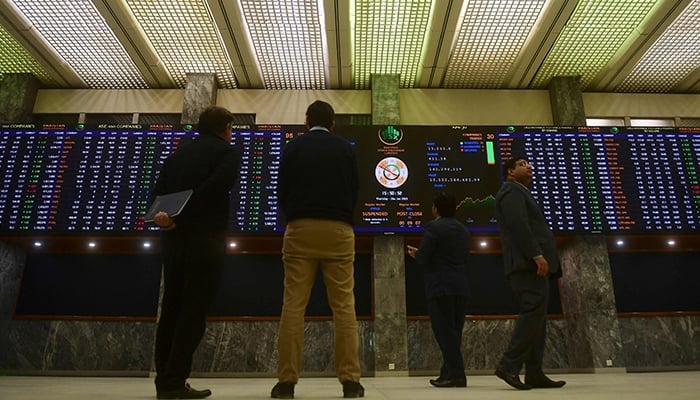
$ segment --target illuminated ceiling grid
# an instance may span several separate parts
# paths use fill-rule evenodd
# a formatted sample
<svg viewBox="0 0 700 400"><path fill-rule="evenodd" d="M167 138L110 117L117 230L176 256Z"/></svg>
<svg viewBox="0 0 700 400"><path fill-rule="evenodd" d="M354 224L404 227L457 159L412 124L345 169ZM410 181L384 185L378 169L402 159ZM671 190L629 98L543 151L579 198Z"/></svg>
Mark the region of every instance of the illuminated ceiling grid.
<svg viewBox="0 0 700 400"><path fill-rule="evenodd" d="M2 54L2 58L0 58L0 83L4 74L21 73L31 73L44 84L50 87L54 87L58 85L56 81L6 30L0 25L0 54Z"/></svg>
<svg viewBox="0 0 700 400"><path fill-rule="evenodd" d="M325 59L323 17L318 5L318 0L300 0L290 1L268 0L241 0L241 4L261 70L266 89L327 89L326 78L327 63Z"/></svg>
<svg viewBox="0 0 700 400"><path fill-rule="evenodd" d="M76 0L56 0L48 1L14 0L15 4L35 28L56 51L76 72L90 88L148 88L147 84L126 51L106 24L104 20L91 2Z"/></svg>
<svg viewBox="0 0 700 400"><path fill-rule="evenodd" d="M588 85L608 63L630 35L640 24L655 4L656 0L628 0L620 1L598 0L581 0L534 79L532 88L544 88L554 76L580 75L581 88L586 89Z"/></svg>
<svg viewBox="0 0 700 400"><path fill-rule="evenodd" d="M355 19L353 72L354 88L359 89L370 89L370 74L400 74L400 88L412 88L415 84L424 42L427 36L427 30L430 16L431 0L355 0Z"/></svg>
<svg viewBox="0 0 700 400"><path fill-rule="evenodd" d="M454 45L443 84L447 88L499 88L524 44L544 5L546 0L536 0L524 2L499 2L488 0L466 1L461 26Z"/></svg>
<svg viewBox="0 0 700 400"><path fill-rule="evenodd" d="M125 0L156 52L178 86L183 89L187 83L186 74L191 73L215 73L220 86L224 88L237 88L235 75L227 54L213 20L204 0L188 1L157 1Z"/></svg>
<svg viewBox="0 0 700 400"><path fill-rule="evenodd" d="M690 4L645 54L632 71L616 90L622 92L667 92L694 70L700 67L700 28L697 21L700 16L700 2L695 2Z"/></svg>

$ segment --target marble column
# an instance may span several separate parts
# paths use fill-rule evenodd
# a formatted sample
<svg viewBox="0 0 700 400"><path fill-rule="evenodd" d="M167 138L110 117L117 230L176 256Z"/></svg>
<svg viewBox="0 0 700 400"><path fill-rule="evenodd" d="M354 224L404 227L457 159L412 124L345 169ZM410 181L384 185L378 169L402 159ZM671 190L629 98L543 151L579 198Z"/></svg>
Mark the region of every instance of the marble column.
<svg viewBox="0 0 700 400"><path fill-rule="evenodd" d="M624 371L625 364L622 349L622 343L606 242L604 235L580 235L571 238L560 250L563 274L559 284L563 308L567 323L569 365L572 370L599 371L606 369L610 371ZM554 124L560 126L586 126L584 105L578 76L560 76L552 78L549 85L549 90Z"/></svg>
<svg viewBox="0 0 700 400"><path fill-rule="evenodd" d="M619 370L624 371L625 363L611 272L605 236L599 235L580 235L573 238L560 248L563 276L560 282L563 309L566 317L569 343L568 350L569 363L572 370L592 371L599 372L603 369Z"/></svg>
<svg viewBox="0 0 700 400"><path fill-rule="evenodd" d="M551 79L549 85L550 102L552 110L553 121L555 126L585 126L586 124L584 105L578 76L558 76Z"/></svg>
<svg viewBox="0 0 700 400"><path fill-rule="evenodd" d="M400 236L379 236L374 239L373 247L374 285L374 298L375 318L374 322L375 376L408 376L408 345L405 292L404 249L404 238ZM399 92L399 74L371 75L372 123L378 125L400 124Z"/></svg>
<svg viewBox="0 0 700 400"><path fill-rule="evenodd" d="M216 105L217 87L216 74L211 74L189 73L187 76L187 83L184 97L182 114L181 119L181 124L197 124L201 113L205 108Z"/></svg>
<svg viewBox="0 0 700 400"><path fill-rule="evenodd" d="M0 84L0 123L27 123L32 122L33 109L40 83L38 79L31 74L26 73L20 74L6 74Z"/></svg>

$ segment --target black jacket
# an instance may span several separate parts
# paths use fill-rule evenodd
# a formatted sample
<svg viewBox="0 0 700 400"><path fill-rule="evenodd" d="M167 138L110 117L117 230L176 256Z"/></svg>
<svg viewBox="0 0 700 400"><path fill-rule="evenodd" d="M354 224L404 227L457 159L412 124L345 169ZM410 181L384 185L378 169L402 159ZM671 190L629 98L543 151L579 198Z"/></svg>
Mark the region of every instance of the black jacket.
<svg viewBox="0 0 700 400"><path fill-rule="evenodd" d="M543 255L549 264L550 275L561 276L555 238L540 208L526 187L515 181L505 181L496 196L495 214L498 222L503 252L504 265L506 276L516 270L528 270L536 271L537 267L532 258L537 255Z"/></svg>
<svg viewBox="0 0 700 400"><path fill-rule="evenodd" d="M470 236L468 231L462 223L453 217L441 217L436 220L432 221L425 225L425 232L419 248L416 253L416 262L424 268L425 291L428 299L445 295L466 296L470 294L467 278L466 269L470 248Z"/></svg>
<svg viewBox="0 0 700 400"><path fill-rule="evenodd" d="M166 159L161 170L152 194L151 203L155 196L191 189L195 191L180 215L175 218L178 232L184 230L196 232L225 232L228 226L230 210L229 192L237 180L240 160L237 150L224 140L214 135L200 135L193 141L183 145Z"/></svg>

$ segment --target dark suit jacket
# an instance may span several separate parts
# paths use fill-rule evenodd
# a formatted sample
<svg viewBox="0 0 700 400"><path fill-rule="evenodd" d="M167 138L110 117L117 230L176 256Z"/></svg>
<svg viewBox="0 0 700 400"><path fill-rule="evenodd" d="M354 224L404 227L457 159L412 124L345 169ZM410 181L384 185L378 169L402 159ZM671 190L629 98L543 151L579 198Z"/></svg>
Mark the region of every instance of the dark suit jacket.
<svg viewBox="0 0 700 400"><path fill-rule="evenodd" d="M495 214L498 222L503 251L504 266L506 275L518 270L525 270L529 269L536 271L536 265L532 258L537 255L543 255L549 264L550 275L560 276L559 259L553 234L540 208L526 187L516 181L505 181L496 196Z"/></svg>
<svg viewBox="0 0 700 400"><path fill-rule="evenodd" d="M229 192L237 180L238 171L240 160L237 150L224 140L216 136L210 135L200 135L195 140L180 147L166 159L159 176L152 194L152 199L157 195L166 194L191 189L195 190L188 203L179 216L174 219L177 224L176 232L213 232L220 233L225 232L228 226L230 210Z"/></svg>
<svg viewBox="0 0 700 400"><path fill-rule="evenodd" d="M279 203L287 221L304 218L313 218L344 221L353 226L353 212L358 196L359 182L356 157L353 146L345 139L324 129L313 129L289 142L284 148L280 163L278 187Z"/></svg>
<svg viewBox="0 0 700 400"><path fill-rule="evenodd" d="M416 253L416 262L424 268L425 290L427 299L447 295L469 296L469 289L466 272L466 266L470 248L470 236L465 226L454 217L441 217L425 225L425 232L419 248Z"/></svg>

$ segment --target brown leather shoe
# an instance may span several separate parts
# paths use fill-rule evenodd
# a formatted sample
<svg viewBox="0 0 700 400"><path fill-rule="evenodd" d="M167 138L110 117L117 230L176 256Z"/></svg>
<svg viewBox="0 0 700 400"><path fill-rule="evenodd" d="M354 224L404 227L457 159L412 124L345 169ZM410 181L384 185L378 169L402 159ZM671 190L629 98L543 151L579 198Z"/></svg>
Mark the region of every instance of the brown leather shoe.
<svg viewBox="0 0 700 400"><path fill-rule="evenodd" d="M359 382L347 381L342 382L344 398L357 398L364 397L364 392L365 394L364 388Z"/></svg>
<svg viewBox="0 0 700 400"><path fill-rule="evenodd" d="M271 398L286 399L294 399L294 392L295 382L278 382L273 388L271 392Z"/></svg>

